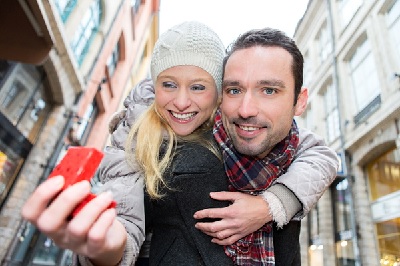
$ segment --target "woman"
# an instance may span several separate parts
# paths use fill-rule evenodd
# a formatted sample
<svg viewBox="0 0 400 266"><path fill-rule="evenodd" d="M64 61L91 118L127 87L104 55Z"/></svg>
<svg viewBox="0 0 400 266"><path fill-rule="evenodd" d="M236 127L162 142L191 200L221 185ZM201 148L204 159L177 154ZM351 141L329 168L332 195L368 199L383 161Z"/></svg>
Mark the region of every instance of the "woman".
<svg viewBox="0 0 400 266"><path fill-rule="evenodd" d="M59 247L70 249L78 254L76 264L85 265L134 265L145 237L143 191L144 183L146 188L146 229L152 231L150 265L230 265L233 261L225 255L222 247L211 242L211 238L195 228L194 212L205 208L220 207L225 204L211 200L208 192L227 190L228 184L218 150L211 133L214 114L219 102L222 79L223 44L212 30L198 22L186 22L172 28L160 37L154 49L151 65L152 81L148 80L141 82L125 101L126 111L112 122L112 145L106 148L100 171L104 191L113 191L103 193L86 205L82 211L71 220L66 220L71 211L91 191L88 182L81 182L63 191L48 205L51 200L59 193L63 183L63 177L49 179L37 188L22 211L23 216L54 240ZM299 201L287 215L291 218L301 207ZM113 199L118 203L116 210L106 208Z"/></svg>
<svg viewBox="0 0 400 266"><path fill-rule="evenodd" d="M90 202L71 220L66 220L73 209L90 191L89 183L84 181L74 185L59 193L64 181L62 177L55 177L47 180L36 189L25 205L22 211L23 217L36 225L39 230L51 237L58 246L68 249L79 255L75 264L90 265L134 265L145 237L143 191L143 172L147 174L146 188L151 196L160 197L163 193L160 189L160 182L155 182L152 186L151 175L158 178L170 169L170 160L176 152L175 148L176 136L183 137L190 134L189 139L195 141L206 133L211 141L213 136L206 130L212 127L212 116L218 105L220 87L222 80L222 63L224 55L224 47L218 36L206 26L197 22L187 22L173 28L160 37L153 53L151 70L155 87L155 102L143 116L137 117L153 102L154 94L152 85L146 87L146 81L139 85L146 88L134 93L134 105L126 101L129 107L123 120L117 125L112 137L112 146L106 148L100 171L104 191L113 191L102 193ZM135 142L129 143L127 150L150 151L147 158L142 157L138 164L132 157L127 164L125 146L131 125L138 130ZM213 143L202 145L208 141L201 141L202 152L200 157L209 157L209 162L221 169L224 177L222 163L215 154L219 152ZM211 244L220 250L220 258L230 263L230 258L225 256L222 247ZM115 210L106 208L114 198L118 205ZM164 160L158 162L160 146ZM175 90L176 82L186 89ZM189 101L190 114L179 110L187 108ZM139 164L143 166L150 165L155 167L142 170ZM162 146L164 135L168 139L167 144ZM205 238L210 245L210 238L199 232ZM220 178L224 183L226 189L226 178ZM192 231L199 231L193 226ZM131 151L130 157L135 156ZM208 154L209 149L214 151ZM172 109L175 104L177 109ZM192 106L190 100L194 102Z"/></svg>
<svg viewBox="0 0 400 266"><path fill-rule="evenodd" d="M127 108L125 116L117 125L113 136L126 141L129 161L135 167L138 162L144 171L146 190L146 231L152 230L153 234L151 248L150 265L191 265L195 264L216 265L221 263L225 266L233 263L224 253L223 247L212 243L210 238L195 228L193 215L196 210L212 206L222 206L226 204L212 205L212 201L207 194L211 191L224 190L228 187L226 178L219 178L224 175L218 148L215 144L210 130L213 124L213 117L219 102L222 82L222 62L225 54L223 45L218 36L205 25L195 22L187 22L174 27L160 37L154 49L151 64L152 81L146 80L138 85L124 103ZM146 105L149 101L140 102L144 95L151 95L154 82L155 98L149 109L137 120L135 113L139 106ZM204 184L201 188L193 189L193 176ZM112 165L114 161L111 156L107 156L102 165ZM102 176L115 175L115 171L103 171L102 166L100 172ZM181 201L191 202L184 207L174 204L177 198ZM189 193L191 200L185 198ZM128 138L125 133L130 130ZM118 146L123 147L125 141Z"/></svg>

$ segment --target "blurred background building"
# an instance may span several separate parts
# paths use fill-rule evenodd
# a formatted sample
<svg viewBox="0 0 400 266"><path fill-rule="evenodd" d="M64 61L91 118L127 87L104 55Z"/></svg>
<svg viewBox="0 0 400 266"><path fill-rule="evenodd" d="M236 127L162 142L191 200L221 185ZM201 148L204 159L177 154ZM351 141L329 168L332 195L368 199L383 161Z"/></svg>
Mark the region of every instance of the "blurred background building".
<svg viewBox="0 0 400 266"><path fill-rule="evenodd" d="M341 158L342 165L337 178L307 218L303 220L301 237L302 255L302 264L323 266L338 265L362 265L366 266L387 265L396 266L400 265L400 75L400 0L311 0L302 19L298 24L294 37L305 57L304 82L309 89L310 98L308 108L302 118L301 124L325 137L328 145L335 149Z"/></svg>
<svg viewBox="0 0 400 266"><path fill-rule="evenodd" d="M60 249L31 225L21 219L20 210L26 200L39 183L44 180L62 157L69 146L85 145L102 150L107 142L109 117L121 106L121 101L134 84L147 75L150 55L158 35L158 18L159 0L1 0L0 5L0 244L0 265L68 265L71 253ZM97 182L94 177L93 186Z"/></svg>

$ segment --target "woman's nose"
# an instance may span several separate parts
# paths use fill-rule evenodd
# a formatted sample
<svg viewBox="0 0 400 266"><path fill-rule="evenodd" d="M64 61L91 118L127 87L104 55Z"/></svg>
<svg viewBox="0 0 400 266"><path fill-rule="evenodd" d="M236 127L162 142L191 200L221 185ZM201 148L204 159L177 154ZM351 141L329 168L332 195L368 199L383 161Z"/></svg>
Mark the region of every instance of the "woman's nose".
<svg viewBox="0 0 400 266"><path fill-rule="evenodd" d="M176 106L178 110L182 111L188 108L191 104L190 94L188 93L186 89L179 89L174 100L173 101L174 105Z"/></svg>

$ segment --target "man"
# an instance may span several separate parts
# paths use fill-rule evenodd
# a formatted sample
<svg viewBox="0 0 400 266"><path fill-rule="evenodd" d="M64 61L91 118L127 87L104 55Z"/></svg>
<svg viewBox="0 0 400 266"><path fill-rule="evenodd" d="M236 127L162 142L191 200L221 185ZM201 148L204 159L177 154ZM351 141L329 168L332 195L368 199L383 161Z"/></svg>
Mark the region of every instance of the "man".
<svg viewBox="0 0 400 266"><path fill-rule="evenodd" d="M334 159L334 153L330 149L325 146L318 145L317 141L314 140L313 144L308 143L303 140L302 147L297 147L296 145L298 140L297 136L297 131L293 129L293 136L294 136L293 140L297 140L297 141L289 141L289 149L281 150L284 152L282 153L279 152L275 154L277 155L271 156L277 160L275 160L283 165L282 169L286 170L287 166L292 160L292 156L295 150L299 151L309 148L305 146L316 146L317 148L307 152L309 153L304 152L303 155L307 157L302 159L297 158L296 161L298 163L293 163L290 168L295 165L301 165L296 167L291 171L293 172L292 176L298 176L307 180L311 180L315 181L322 180L322 186L316 187L315 190L311 191L313 196L311 200L302 199L302 190L295 190L298 188L294 182L285 182L285 175L281 175L279 179L282 184L274 183L274 184L267 182L260 182L260 189L264 189L268 187L269 192L262 193L266 201L264 201L262 197L258 197L252 196L245 194L239 193L227 194L221 193L223 194L218 197L222 200L230 200L234 202L231 207L222 209L222 215L218 215L218 210L216 210L216 216L214 217L219 217L223 218L219 224L212 225L211 230L208 234L214 235L222 240L217 240L213 241L219 244L224 244L224 240L232 243L254 231L259 235L259 228L264 225L268 221L269 221L273 218L274 221L278 221L277 225L283 225L301 209L301 203L303 206L303 210L307 211L307 208L313 204L314 204L317 199L316 195L320 195L326 188L331 181L333 175L336 171L337 163ZM89 238L87 235L87 230L90 234L92 231L95 236L91 238L95 244L91 246L98 247L100 243L102 246L104 242L106 247L110 246L115 247L114 250L118 249L120 251L124 252L123 257L131 261L133 257L132 253L134 253L137 251L134 247L133 249L133 245L128 244L127 238L127 234L109 234L108 228L110 225L118 224L120 223L114 223L115 219L115 214L112 209L110 212L106 211L102 212L102 208L107 207L112 199L111 195L108 193L104 193L104 195L98 197L92 202L87 204L87 211L90 205L91 206L96 209L95 211L103 218L102 221L106 220L108 223L108 227L106 223L99 224L95 229L100 229L98 230L92 230L91 224L93 223L81 215L80 220L85 222L88 226L82 227L82 223L75 219L73 226L65 222L65 218L70 212L73 208L74 204L80 201L82 199L78 197L72 197L75 201L70 204L71 209L65 208L65 201L61 196L57 200L52 203L52 208L47 208L48 203L53 196L57 194L57 191L62 187L63 178L60 179L54 179L52 184L50 184L51 181L47 181L47 187L43 187L41 184L41 193L37 193L32 197L37 204L38 210L48 210L50 209L54 211L62 211L63 213L61 218L55 223L53 222L50 227L45 218L41 219L42 224L45 226L43 231L49 233L54 233L55 236L63 241L62 244L67 242L74 246L78 246L77 243L83 242L78 248L83 251L76 253L82 253L91 255L100 253L105 254L105 252L102 252L102 249L96 248L92 249L88 249L86 243ZM250 116L246 115L241 111L237 117L233 117L234 113L230 113L224 108L225 112L224 113L224 119L227 119L224 123L230 135L235 136L235 142L239 142L234 145L242 145L239 143L242 139L246 141L244 145L252 144L249 146L250 148L254 147L250 140L254 138L258 142L259 140L258 135L262 136L265 134L258 134L265 130L260 128L266 126L271 128L275 130L275 125L276 119L271 119L267 116L258 122L257 123L258 118L258 114ZM138 180L138 178L132 178L130 174L123 174L124 180L123 182L117 182L118 186L122 188L118 191L123 191L122 196L124 197L127 195L136 197L138 204L141 210L142 208L140 197L142 191L141 191L143 184L134 180ZM224 99L228 101L229 97L238 94L239 96L243 93L241 92L246 93L251 90L253 85L249 86L248 81L244 79L238 79L232 78L228 85L225 86ZM210 244L208 237L205 237L205 235L200 233L196 230L193 230L195 221L191 217L194 211L192 212L195 206L193 204L185 204L185 201L179 200L179 206L184 206L185 215L185 220L190 222L180 223L177 225L183 225L185 228L185 232L190 231L194 235L202 240L206 239L207 243ZM287 225L281 230L276 233L274 232L273 236L274 240L279 239L283 235L289 236L293 235L298 238L293 241L289 241L289 243L286 243L284 247L289 251L294 254L296 254L296 246L298 246L298 241L299 223L291 228L291 224ZM270 94L274 95L276 91L279 96L278 92L281 90L284 91L284 86L278 86L279 80L276 83L274 78L272 84L266 83L262 84L261 88L267 87L269 88L260 90L260 91L264 92L260 95L256 95L256 97L260 97L269 96ZM75 185L77 186L74 188L68 188L65 192L71 197L71 195L84 195L89 192L89 188L88 184ZM288 257L287 255L281 252L281 254L277 253L284 249L282 248L275 245L269 245L270 248L276 246L276 250L275 254L269 254L266 260L272 259L273 262L273 257L276 256L278 262L280 257ZM130 211L135 209L133 208L128 208L132 215L132 222L128 224L131 225L135 228L131 230L132 232L137 228L143 228L139 226L136 226L134 222L140 222L144 221L138 217L135 212ZM236 169L233 167L228 167L231 166L227 162L231 161L231 157L225 155L224 156L226 160L224 160L227 166L226 168L228 171L228 175L233 185L235 181L242 181L240 180L232 180L232 177L235 177L235 174L232 175L229 171L231 169ZM197 198L201 199L204 195L205 200L204 201L208 200L207 196L208 192L213 190L205 189L203 188L207 186L204 186L199 189L195 189L202 196ZM185 255L188 256L186 252L180 252L181 248L184 249L189 248L194 249L186 245L180 245L179 248L174 250L176 255L176 251L178 251L181 258L185 260ZM127 188L128 187L125 182L136 182L130 187L135 187L139 189L136 193L128 193ZM27 215L24 215L32 221L36 221L40 219L40 215L38 216L35 212L32 216L32 212ZM132 233L132 239L129 243L133 243L136 241L133 239L139 240L143 233L141 230L138 234ZM259 163L263 166L264 162L263 160L254 160L254 155L258 155L258 152L253 153L248 153L253 156L250 157L250 163L253 161ZM219 186L218 185L218 189L213 188L214 191L219 191L226 187L227 179L220 179L220 181L223 181L223 186ZM126 240L126 244L120 245L120 241L113 241L114 236L121 236L118 239ZM203 247L206 245L200 247L203 249L203 257L210 258L210 252L206 252L207 250ZM284 132L281 139L286 138L285 135L291 136L291 134L287 134L283 125L287 125L284 122L281 126L284 128L280 131ZM231 71L228 71L231 59L235 59L236 53L235 51L230 60L228 57L227 73ZM187 234L183 234L183 238L187 238L191 243L194 238ZM218 129L222 128L220 122L217 122L216 133L222 133ZM242 205L246 206L246 209L243 216L241 212L236 211L240 210ZM221 250L223 256L224 250L216 245L208 245L216 249ZM82 214L94 217L98 217L90 214L95 212L86 211ZM220 143L222 144L226 143L226 140L222 139L220 134L215 135L220 138ZM241 156L240 152L244 154L251 150L239 150L239 153L235 156ZM136 201L134 199L127 201L123 201L117 200L117 202L121 202L125 205L127 205L123 203L127 202L132 203ZM31 204L26 204L25 211L30 211L32 206ZM157 242L159 243L162 242L161 245L165 244L165 239L161 234L161 238L157 238L162 240ZM268 153L268 155L273 154L273 151L270 152L265 148L262 153ZM248 73L242 72L248 76L243 76L243 78L249 78L252 73L248 72ZM307 169L307 173L303 173L295 169L299 169L299 168L305 170L303 169ZM321 164L316 163L313 165L314 159L313 154L319 156L314 160ZM191 173L190 177L195 179L197 173ZM291 156L282 156L288 150ZM126 163L124 159L125 157L124 153L122 153L122 161L124 164ZM151 249L156 250L155 253L156 256L163 255L155 249ZM238 184L239 186L235 189L244 191L239 183ZM194 257L198 258L199 252L194 251L195 255ZM187 197L193 197L193 193L187 193ZM54 213L48 212L46 213L54 218ZM59 221L61 225L61 230L59 230L57 223ZM120 123L129 128L129 123ZM149 98L144 99L147 104L150 103ZM98 224L99 219L94 219L95 225ZM324 157L330 158L330 160L336 162L331 163ZM200 205L203 206L216 206L211 204L216 202L210 204ZM284 121L289 120L290 115L287 115ZM223 171L222 167L218 167L218 172ZM276 148L275 147L279 145L276 145L274 143L269 146ZM54 204L63 206L64 208L58 208ZM232 105L233 108L242 108L239 106ZM203 164L207 167L207 163L211 162L209 160ZM319 147L325 152L318 152ZM299 202L294 194L298 196L301 202ZM267 235L267 239L270 240L273 238ZM106 168L112 164L106 163ZM49 193L48 187L53 187ZM126 213L122 212L122 216L126 216ZM112 256L118 253L116 252L112 252ZM269 181L274 181L274 178L270 178ZM267 226L266 229L271 229L271 226ZM111 165L118 165L117 167L119 170L119 164L113 164ZM271 209L272 216L269 213L269 209ZM173 240L174 235L168 239ZM250 68L248 69L255 72L254 68L252 69ZM288 106L283 106L285 111ZM305 161L309 162L306 164L301 163ZM128 166L128 172L132 171ZM198 210L205 207L201 207L194 210ZM121 260L121 264L125 265L125 260L123 263ZM283 172L278 171L280 176ZM124 129L125 133L130 131ZM42 192L44 192L45 197L43 197L43 194L41 195ZM118 171L118 175L121 174L121 171ZM234 128L239 125L239 129ZM202 171L199 171L200 175L202 175ZM312 180L312 176L317 177ZM37 196L43 200L38 200ZM253 204L255 200L258 204ZM197 215L201 217L201 212ZM258 217L258 219L253 219L253 217ZM199 224L199 228L201 228L202 224ZM127 229L117 231L122 232ZM263 233L261 233L261 237L264 237ZM241 177L247 175L238 175ZM103 261L101 262L103 263L110 264ZM262 157L265 155L263 154L259 156ZM63 231L68 233L64 234L63 235ZM284 66L277 65L282 68ZM261 83L265 83L263 79ZM66 198L67 194L63 194ZM201 200L196 202L204 202ZM232 220L234 222L229 225ZM227 223L229 227L225 227ZM120 249L121 246L125 250ZM253 116L257 119L252 119ZM265 165L270 166L270 163ZM279 215L284 216L279 218ZM110 249L104 250L107 252ZM82 258L86 261L87 258ZM214 264L206 264L209 265L216 265ZM289 264L281 264L284 265L291 265ZM301 167L302 164L306 166ZM115 229L122 229L119 227ZM94 232L95 231L101 232L100 233ZM106 258L109 259L110 255ZM232 108L227 106L226 108ZM268 130L268 136L270 135ZM119 138L120 140L125 138ZM274 140L275 142L275 138L271 138ZM283 147L287 147L284 144ZM196 158L193 158L193 162ZM277 178L278 174L275 174ZM294 180L289 178L288 180ZM186 215L187 212L190 215ZM244 226L240 225L244 223ZM112 241L106 241L110 239ZM293 195L292 191L295 192ZM101 207L100 204L94 203L101 203ZM169 246L165 247L168 249ZM277 137L279 138L279 133ZM235 163L233 161L233 166ZM180 165L185 165L184 163ZM203 165L202 163L198 165ZM263 168L259 170L264 170ZM183 179L179 181L183 181L184 177ZM220 189L219 187L224 187ZM186 207L185 205L190 205ZM283 241L278 241L281 243ZM198 86L195 87L198 89ZM276 158L280 158L279 160ZM212 182L214 181L216 180L212 180ZM284 215L280 214L284 213ZM289 247L293 246L293 248ZM223 257L224 259L227 257ZM295 113L291 114L294 115ZM275 207L280 206L282 207ZM227 261L231 262L230 260ZM248 109L247 108L242 109ZM312 160L309 159L312 158ZM315 172L312 171L315 170ZM212 172L215 173L215 171ZM57 204L55 202L57 201ZM239 227L236 226L239 225ZM203 243L203 241L200 242ZM186 156L189 157L191 156ZM253 169L248 169L251 170ZM259 171L262 172L264 171ZM182 194L185 192L181 193ZM225 243L228 244L230 243ZM121 258L116 258L119 259ZM188 264L183 264L186 265ZM262 264L265 265L267 264Z"/></svg>
<svg viewBox="0 0 400 266"><path fill-rule="evenodd" d="M214 135L222 147L226 172L235 191L241 191L257 195L247 195L236 192L225 192L211 193L211 197L217 200L224 200L234 202L229 207L214 209L207 209L196 212L194 216L196 219L209 218L220 218L220 221L209 223L197 223L196 228L213 237L213 242L226 246L224 251L241 265L248 265L258 261L260 266L274 264L274 256L276 265L300 265L299 239L300 221L292 221L280 230L273 226L273 236L260 232L256 239L271 241L272 236L274 249L262 250L260 255L259 249L268 248L266 244L258 246L255 251L243 250L235 242L255 231L269 230L265 225L272 220L277 221L279 226L288 223L295 213L297 220L305 216L333 180L334 176L320 181L321 185L314 191L304 189L304 184L310 181L310 175L317 173L298 173L299 179L295 181L281 176L293 159L293 149L301 149L294 139L299 135L293 118L302 114L307 106L308 93L306 88L302 88L303 76L303 58L294 41L278 30L267 29L253 30L242 35L232 44L224 61L223 98L221 105L222 126L214 128ZM326 160L331 160L331 169L325 168L327 174L337 167L337 159L326 153ZM288 206L297 210L293 213L286 213L287 217L278 217L281 209L287 210ZM267 169L253 171L255 161L266 164ZM276 189L271 192L264 192L272 183ZM285 169L268 168L271 163ZM313 198L308 202L302 200L308 196ZM259 171L264 171L264 179L259 176ZM273 159L282 152L284 156ZM246 248L250 248L256 244L251 244ZM289 143L286 147L282 148L285 143ZM223 138L225 132L228 137Z"/></svg>

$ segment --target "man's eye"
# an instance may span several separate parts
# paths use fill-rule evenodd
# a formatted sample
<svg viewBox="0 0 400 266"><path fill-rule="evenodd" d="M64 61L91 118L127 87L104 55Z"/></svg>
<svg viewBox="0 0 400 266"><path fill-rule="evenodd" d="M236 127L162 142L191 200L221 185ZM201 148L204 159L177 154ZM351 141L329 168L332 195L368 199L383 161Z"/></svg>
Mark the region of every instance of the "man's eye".
<svg viewBox="0 0 400 266"><path fill-rule="evenodd" d="M240 90L237 88L229 88L227 89L226 90L227 95L228 94L233 94L231 95L238 94L240 93Z"/></svg>
<svg viewBox="0 0 400 266"><path fill-rule="evenodd" d="M205 90L205 86L203 85L197 84L192 86L191 85L191 90L200 91Z"/></svg>
<svg viewBox="0 0 400 266"><path fill-rule="evenodd" d="M272 88L265 88L264 91L264 93L268 95L272 95L272 94L276 93L276 90Z"/></svg>
<svg viewBox="0 0 400 266"><path fill-rule="evenodd" d="M166 88L176 88L177 87L175 83L171 82L162 82L162 86Z"/></svg>

